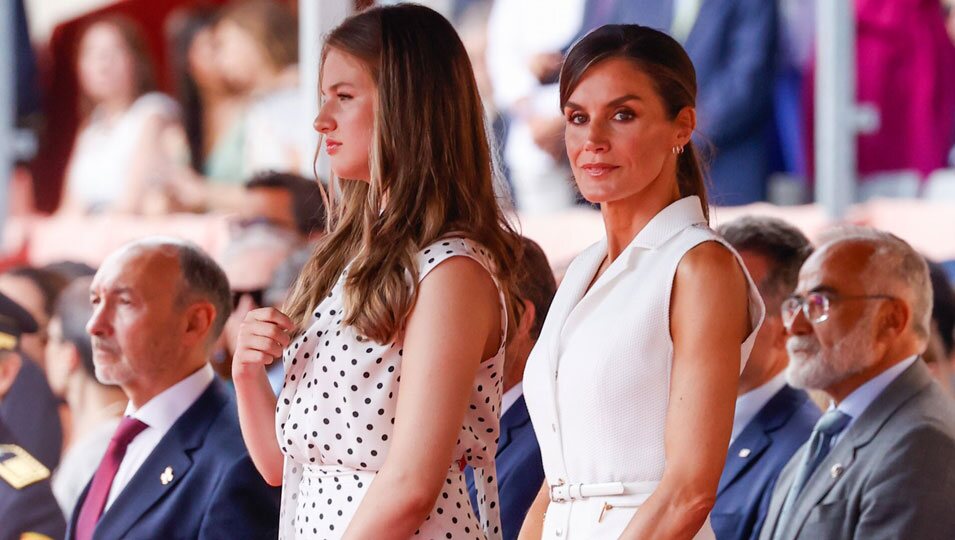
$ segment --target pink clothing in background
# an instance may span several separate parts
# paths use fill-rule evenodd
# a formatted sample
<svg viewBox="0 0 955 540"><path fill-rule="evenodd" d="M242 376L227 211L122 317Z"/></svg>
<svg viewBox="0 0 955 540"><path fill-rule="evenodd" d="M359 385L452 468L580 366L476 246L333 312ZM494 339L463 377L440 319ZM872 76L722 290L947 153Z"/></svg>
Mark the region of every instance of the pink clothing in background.
<svg viewBox="0 0 955 540"><path fill-rule="evenodd" d="M914 169L924 176L943 166L955 135L955 49L946 32L939 0L856 0L858 102L877 105L881 116L881 124L878 132L858 137L858 169L861 176L875 172Z"/></svg>

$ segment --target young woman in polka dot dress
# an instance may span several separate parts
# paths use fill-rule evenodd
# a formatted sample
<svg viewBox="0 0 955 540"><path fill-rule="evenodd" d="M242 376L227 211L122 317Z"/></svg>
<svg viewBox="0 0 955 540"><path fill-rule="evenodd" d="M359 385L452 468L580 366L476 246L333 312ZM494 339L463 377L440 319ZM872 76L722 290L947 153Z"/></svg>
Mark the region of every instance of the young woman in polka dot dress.
<svg viewBox="0 0 955 540"><path fill-rule="evenodd" d="M233 367L243 434L255 464L269 483L283 486L281 538L500 538L500 529L493 459L496 451L504 343L515 296L512 268L520 244L496 203L482 106L464 48L448 22L431 10L417 5L375 8L349 18L328 36L322 56L321 83L322 105L314 126L323 136L341 191L342 203L332 208L333 226L307 264L285 310L262 309L249 313L240 330ZM269 388L264 366L280 355L285 363L286 381L277 401ZM474 467L479 493L480 520L471 509L463 471L467 465Z"/></svg>

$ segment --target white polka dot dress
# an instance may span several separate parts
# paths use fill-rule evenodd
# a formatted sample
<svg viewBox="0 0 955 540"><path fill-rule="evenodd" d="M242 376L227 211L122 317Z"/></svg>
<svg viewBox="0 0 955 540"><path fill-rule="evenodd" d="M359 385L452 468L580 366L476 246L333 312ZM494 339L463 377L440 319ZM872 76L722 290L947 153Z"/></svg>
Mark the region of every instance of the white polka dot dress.
<svg viewBox="0 0 955 540"><path fill-rule="evenodd" d="M277 437L285 457L280 538L334 539L342 536L388 452L393 431L401 371L403 335L390 344L376 343L358 334L355 328L343 324L343 285L347 267L330 293L314 310L312 324L284 352L286 378L276 409ZM475 539L500 538L499 510L493 459L497 446L504 352L503 345L495 356L483 362L476 377L469 407L457 441L455 462L449 464L445 484L431 512L414 536L429 539ZM490 271L492 264L481 246L462 238L444 238L420 251L417 256L419 282L435 267L454 256L470 257ZM473 514L462 470L467 463L475 468L482 521Z"/></svg>

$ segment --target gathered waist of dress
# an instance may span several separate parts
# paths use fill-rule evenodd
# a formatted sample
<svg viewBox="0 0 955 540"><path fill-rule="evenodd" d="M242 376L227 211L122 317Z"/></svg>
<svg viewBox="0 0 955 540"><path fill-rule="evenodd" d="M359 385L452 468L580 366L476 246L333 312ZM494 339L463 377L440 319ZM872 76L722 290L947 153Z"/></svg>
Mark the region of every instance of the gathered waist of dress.
<svg viewBox="0 0 955 540"><path fill-rule="evenodd" d="M308 478L317 478L336 477L353 475L359 478L363 476L374 476L378 472L373 470L360 469L356 469L339 465L302 464L303 473L303 477Z"/></svg>
<svg viewBox="0 0 955 540"><path fill-rule="evenodd" d="M304 478L317 478L336 477L352 475L357 476L356 480L363 476L368 475L372 476L377 474L378 470L358 469L340 465L320 464L299 464L302 468ZM449 468L449 475L459 474L464 471L459 462L455 462Z"/></svg>
<svg viewBox="0 0 955 540"><path fill-rule="evenodd" d="M577 483L560 480L556 484L549 484L549 491L550 501L556 503L570 502L588 499L616 499L641 505L656 489L660 482L656 481L587 483Z"/></svg>

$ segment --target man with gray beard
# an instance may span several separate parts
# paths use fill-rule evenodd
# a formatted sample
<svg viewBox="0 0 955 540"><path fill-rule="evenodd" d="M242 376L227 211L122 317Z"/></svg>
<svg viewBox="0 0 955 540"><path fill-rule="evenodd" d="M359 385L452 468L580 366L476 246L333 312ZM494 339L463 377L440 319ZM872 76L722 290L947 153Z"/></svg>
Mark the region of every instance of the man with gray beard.
<svg viewBox="0 0 955 540"><path fill-rule="evenodd" d="M955 490L955 405L937 384L919 355L925 350L929 334L932 296L928 270L923 258L899 237L871 229L856 229L824 244L802 266L796 291L782 304L782 317L788 333L787 347L790 358L786 379L793 387L822 390L832 399L829 409L816 425L809 441L795 454L779 477L761 535L761 540L911 538L923 540L955 538L955 515L949 509Z"/></svg>

